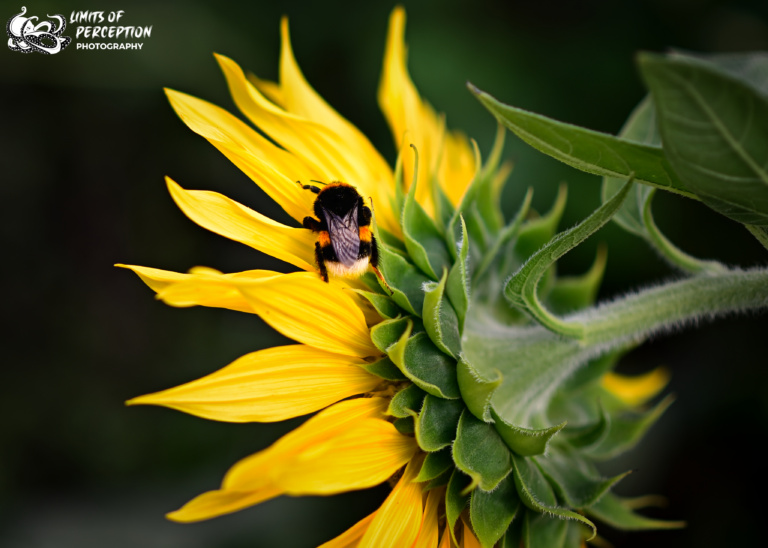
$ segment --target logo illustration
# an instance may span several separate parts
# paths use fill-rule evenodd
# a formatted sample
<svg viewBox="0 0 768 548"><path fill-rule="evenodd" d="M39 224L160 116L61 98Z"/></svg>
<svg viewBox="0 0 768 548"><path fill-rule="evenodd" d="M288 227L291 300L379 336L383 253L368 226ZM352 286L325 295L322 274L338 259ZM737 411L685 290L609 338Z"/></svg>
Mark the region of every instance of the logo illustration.
<svg viewBox="0 0 768 548"><path fill-rule="evenodd" d="M6 26L7 33L9 37L8 46L10 50L25 53L35 52L47 54L54 54L58 53L67 47L71 41L71 37L61 35L67 25L64 15L48 15L48 18L58 21L58 26L50 21L45 21L35 24L38 16L26 17L26 7L22 6L22 12L9 19Z"/></svg>

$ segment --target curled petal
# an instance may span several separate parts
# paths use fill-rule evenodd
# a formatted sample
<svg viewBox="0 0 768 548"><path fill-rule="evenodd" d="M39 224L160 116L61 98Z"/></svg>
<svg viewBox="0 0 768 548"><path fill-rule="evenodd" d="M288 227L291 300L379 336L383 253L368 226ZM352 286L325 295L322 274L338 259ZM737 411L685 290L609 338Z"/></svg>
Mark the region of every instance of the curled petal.
<svg viewBox="0 0 768 548"><path fill-rule="evenodd" d="M173 108L185 124L214 145L250 177L293 218L301 221L310 209L313 201L312 195L299 188L295 181L314 174L313 170L299 158L272 143L246 124L225 110L210 103L189 95L166 88L166 93Z"/></svg>
<svg viewBox="0 0 768 548"><path fill-rule="evenodd" d="M165 179L174 200L181 210L192 220L201 226L220 235L239 242L305 270L314 272L314 245L315 237L309 230L285 226L266 217L216 192L185 190L169 178Z"/></svg>
<svg viewBox="0 0 768 548"><path fill-rule="evenodd" d="M129 400L128 405L144 404L165 406L208 419L232 422L270 422L284 420L313 412L346 398L373 390L382 380L360 368L361 360L327 352L303 345L293 345L266 349L245 355L217 372L180 386Z"/></svg>
<svg viewBox="0 0 768 548"><path fill-rule="evenodd" d="M363 424L363 430L367 430L369 421L381 422L388 402L382 398L359 398L339 403L319 413L263 451L245 458L234 465L226 475L220 489L204 493L189 502L177 511L168 514L169 519L186 522L206 519L233 512L280 495L286 492L281 480L290 475L303 460L310 460L315 447L321 447L339 437L349 435L358 425ZM366 483L364 478L354 477L352 490L357 485ZM325 470L316 468L314 473L322 478ZM316 485L322 487L322 479ZM337 483L341 491L346 490ZM369 481L367 486L376 485Z"/></svg>

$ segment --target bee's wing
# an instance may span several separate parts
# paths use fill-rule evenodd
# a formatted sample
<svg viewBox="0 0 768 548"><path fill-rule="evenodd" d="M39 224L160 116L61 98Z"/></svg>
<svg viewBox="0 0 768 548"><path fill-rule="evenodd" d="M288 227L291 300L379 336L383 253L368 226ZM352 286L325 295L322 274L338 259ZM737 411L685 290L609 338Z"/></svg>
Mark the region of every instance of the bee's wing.
<svg viewBox="0 0 768 548"><path fill-rule="evenodd" d="M325 215L329 230L329 234L332 246L340 263L347 267L352 267L358 258L360 242L359 236L357 212L356 207L351 210L343 217L339 216L328 210L323 211Z"/></svg>

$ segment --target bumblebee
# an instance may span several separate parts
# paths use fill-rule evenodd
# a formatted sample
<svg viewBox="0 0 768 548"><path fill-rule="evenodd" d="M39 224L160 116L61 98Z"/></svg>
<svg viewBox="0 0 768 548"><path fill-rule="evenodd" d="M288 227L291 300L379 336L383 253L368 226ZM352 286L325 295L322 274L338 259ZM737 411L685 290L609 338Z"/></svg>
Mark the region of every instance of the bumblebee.
<svg viewBox="0 0 768 548"><path fill-rule="evenodd" d="M311 191L317 195L313 208L316 218L308 216L303 219L303 227L318 234L315 250L315 257L321 278L327 283L329 273L335 276L346 277L358 277L364 274L370 266L378 277L389 290L389 287L377 267L379 258L377 242L370 228L372 213L370 208L365 205L362 197L352 185L338 181L327 184L316 181L311 181L324 185L323 189L312 185L304 185L297 180L302 189Z"/></svg>

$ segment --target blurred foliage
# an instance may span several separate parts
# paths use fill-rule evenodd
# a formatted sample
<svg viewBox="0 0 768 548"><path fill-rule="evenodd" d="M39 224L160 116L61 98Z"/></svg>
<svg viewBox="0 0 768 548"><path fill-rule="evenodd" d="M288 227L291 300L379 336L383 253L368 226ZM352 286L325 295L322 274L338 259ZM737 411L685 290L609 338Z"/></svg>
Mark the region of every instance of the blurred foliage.
<svg viewBox="0 0 768 548"><path fill-rule="evenodd" d="M284 266L194 226L173 206L162 179L167 173L187 188L218 190L277 219L284 219L262 192L207 143L183 127L165 101L162 86L181 90L233 109L211 52L225 53L263 78L277 78L279 16L290 16L294 51L310 83L392 160L396 152L375 100L390 4L385 2L130 2L106 1L98 9L124 9L126 23L154 26L141 51L77 51L74 46L54 57L1 50L2 178L0 185L0 247L3 251L3 382L0 386L0 544L14 548L112 546L288 547L320 544L378 506L386 487L327 499L283 499L210 522L184 526L164 521L163 515L202 490L216 486L227 464L272 442L296 423L265 426L215 424L160 408L124 409L123 400L199 377L249 351L275 344L280 338L252 316L209 309L174 310L153 300L150 292L131 275L110 265L122 261L184 271L197 263L227 271ZM644 91L632 59L639 49L661 51L669 47L706 52L768 49L768 4L761 0L525 1L406 1L411 74L422 95L447 114L449 126L466 131L488 154L496 123L464 87L467 80L515 105L600 131L616 133ZM721 425L725 444L756 440L768 432L768 370L755 359L768 325L765 317L724 320L653 342L628 355L621 366L626 372L668 364L678 401L639 453L627 457L641 468L621 485L629 492L664 492L671 502L658 516L686 519L687 530L627 536L619 546L688 546L749 545L763 536L759 494L766 486L759 474L747 485L725 473L706 433ZM659 195L654 205L657 220L670 239L698 257L716 251L718 260L744 266L765 263L764 251L744 229L691 200ZM529 185L536 186L533 208L546 211L561 180L569 182L570 200L560 227L571 226L599 204L599 178L575 172L509 137L505 155L516 164L503 204L511 216ZM605 298L671 274L641 240L612 226L562 261L565 274L586 271L601 240L609 245L608 269L601 296ZM30 13L69 13L93 6L57 0L28 5ZM745 451L739 466L755 469L763 463L758 451ZM21 6L5 2L0 17L11 18Z"/></svg>

